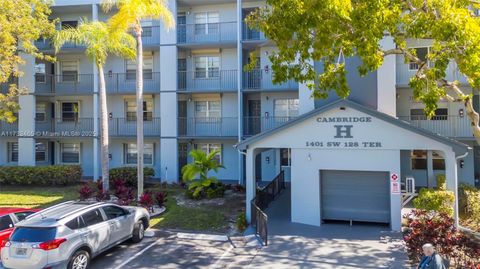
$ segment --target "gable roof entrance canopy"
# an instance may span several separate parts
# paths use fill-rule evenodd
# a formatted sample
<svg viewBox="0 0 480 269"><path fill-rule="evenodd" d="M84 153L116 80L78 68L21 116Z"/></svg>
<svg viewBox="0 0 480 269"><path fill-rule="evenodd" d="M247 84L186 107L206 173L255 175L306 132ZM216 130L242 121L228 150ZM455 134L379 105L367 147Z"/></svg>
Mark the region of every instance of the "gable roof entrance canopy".
<svg viewBox="0 0 480 269"><path fill-rule="evenodd" d="M457 159L465 157L468 153L469 147L457 141L411 125L406 122L348 100L339 100L309 112L274 129L269 130L249 138L237 144L236 149L246 152L247 217L250 217L250 200L255 197L255 155L266 149L277 148L289 148L303 153L310 152L322 156L317 163L313 162L309 166L322 167L323 163L327 162L330 156L342 154L342 169L358 168L358 158L367 159L371 156L381 156L384 152L386 156L394 156L389 154L403 150L435 150L444 152L446 167L447 188L453 191L457 197ZM455 217L458 221L458 202L456 198ZM292 185L296 179L292 176ZM357 159L350 157L355 155ZM292 171L294 165L292 160ZM301 160L297 164L302 164ZM399 170L394 172L399 174Z"/></svg>

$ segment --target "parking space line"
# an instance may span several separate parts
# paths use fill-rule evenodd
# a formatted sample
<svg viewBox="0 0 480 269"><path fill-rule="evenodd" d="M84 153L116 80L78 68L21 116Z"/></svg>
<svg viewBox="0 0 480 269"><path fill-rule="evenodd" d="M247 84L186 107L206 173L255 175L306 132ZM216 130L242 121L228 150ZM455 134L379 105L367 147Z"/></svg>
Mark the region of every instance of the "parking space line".
<svg viewBox="0 0 480 269"><path fill-rule="evenodd" d="M113 269L120 269L127 265L130 262L140 256L148 250L154 246L162 240L162 238L161 238L159 239L158 239L154 242L149 245L137 253L133 256L128 259Z"/></svg>

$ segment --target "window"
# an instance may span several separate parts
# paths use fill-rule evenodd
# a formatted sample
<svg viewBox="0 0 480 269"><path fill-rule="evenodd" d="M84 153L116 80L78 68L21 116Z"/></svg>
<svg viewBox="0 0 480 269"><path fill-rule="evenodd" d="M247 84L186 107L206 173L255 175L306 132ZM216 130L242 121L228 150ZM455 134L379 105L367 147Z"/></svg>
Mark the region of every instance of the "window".
<svg viewBox="0 0 480 269"><path fill-rule="evenodd" d="M71 122L78 121L79 107L79 103L75 102L62 102L61 105L61 109L62 121L67 122Z"/></svg>
<svg viewBox="0 0 480 269"><path fill-rule="evenodd" d="M427 56L429 52L429 48L427 47L423 47L419 48L414 48L415 52L416 50L416 55L420 60L425 61L427 60ZM409 65L409 70L418 70L419 67L417 63L413 62L410 62Z"/></svg>
<svg viewBox="0 0 480 269"><path fill-rule="evenodd" d="M152 28L153 24L152 20L144 20L141 22L142 28L142 37L151 37L152 35Z"/></svg>
<svg viewBox="0 0 480 269"><path fill-rule="evenodd" d="M137 164L137 148L136 144L132 143L127 143L129 144L124 144L124 160L125 164ZM144 144L144 164L149 165L153 165L154 159L154 144L149 143L145 143L147 144Z"/></svg>
<svg viewBox="0 0 480 269"><path fill-rule="evenodd" d="M12 142L8 143L9 161L10 162L18 162L18 142Z"/></svg>
<svg viewBox="0 0 480 269"><path fill-rule="evenodd" d="M445 170L445 160L438 152L434 151L432 151L432 158L433 166L433 170Z"/></svg>
<svg viewBox="0 0 480 269"><path fill-rule="evenodd" d="M14 226L13 221L10 216L11 215L7 215L0 217L0 231L7 230L5 229L13 228Z"/></svg>
<svg viewBox="0 0 480 269"><path fill-rule="evenodd" d="M123 209L119 207L115 206L107 206L103 207L104 212L106 215L108 220L110 220L123 216L127 215L127 212Z"/></svg>
<svg viewBox="0 0 480 269"><path fill-rule="evenodd" d="M220 118L221 116L221 105L220 101L195 101L195 118L200 118L198 119L207 118Z"/></svg>
<svg viewBox="0 0 480 269"><path fill-rule="evenodd" d="M37 162L42 162L47 161L47 147L45 142L37 142L35 146L35 157Z"/></svg>
<svg viewBox="0 0 480 269"><path fill-rule="evenodd" d="M221 152L222 147L221 144L216 144L207 143L203 144L196 144L194 148L199 149L203 151L208 155L211 152L218 150L218 153L215 155L214 160L218 163L220 164L222 161L222 150Z"/></svg>
<svg viewBox="0 0 480 269"><path fill-rule="evenodd" d="M79 66L77 61L61 61L60 63L60 67L61 81L64 82L77 82L79 77L78 75L79 73Z"/></svg>
<svg viewBox="0 0 480 269"><path fill-rule="evenodd" d="M54 239L57 231L57 227L17 227L11 235L10 240L16 242L26 242L24 243L33 242L44 242L49 241Z"/></svg>
<svg viewBox="0 0 480 269"><path fill-rule="evenodd" d="M86 226L89 226L94 225L100 223L104 221L103 217L98 209L94 210L93 210L82 215L83 220Z"/></svg>
<svg viewBox="0 0 480 269"><path fill-rule="evenodd" d="M127 121L136 121L136 101L134 100L129 100L125 102L126 110L126 115ZM143 105L143 117L144 121L152 121L153 119L153 100L144 100Z"/></svg>
<svg viewBox="0 0 480 269"><path fill-rule="evenodd" d="M196 13L195 16L195 34L197 35L210 34L218 34L219 32L219 13L217 12L205 12L201 13Z"/></svg>
<svg viewBox="0 0 480 269"><path fill-rule="evenodd" d="M14 213L14 214L18 221L22 221L23 220L30 215L34 213L35 212L27 211L25 212L20 212Z"/></svg>
<svg viewBox="0 0 480 269"><path fill-rule="evenodd" d="M411 166L412 170L423 170L427 169L427 151L423 150L415 150L411 151Z"/></svg>
<svg viewBox="0 0 480 269"><path fill-rule="evenodd" d="M66 223L65 225L72 230L80 229L86 227L86 225L82 217L76 217L76 218Z"/></svg>
<svg viewBox="0 0 480 269"><path fill-rule="evenodd" d="M77 28L78 24L78 21L62 21L61 23L61 27L62 29L71 28Z"/></svg>
<svg viewBox="0 0 480 269"><path fill-rule="evenodd" d="M42 122L46 121L46 103L37 103L36 106L36 115L35 120L38 122Z"/></svg>
<svg viewBox="0 0 480 269"><path fill-rule="evenodd" d="M71 164L76 164L80 163L80 144L78 143L62 143L61 146L61 161L62 163Z"/></svg>
<svg viewBox="0 0 480 269"><path fill-rule="evenodd" d="M45 63L36 63L34 68L35 70L35 82L38 83L46 83L46 68Z"/></svg>
<svg viewBox="0 0 480 269"><path fill-rule="evenodd" d="M299 100L297 99L278 99L274 101L274 117L280 120L282 120L286 119L287 120L293 117L297 117L299 114Z"/></svg>
<svg viewBox="0 0 480 269"><path fill-rule="evenodd" d="M219 76L219 65L220 61L218 56L197 56L199 57L195 57L195 78L218 78Z"/></svg>
<svg viewBox="0 0 480 269"><path fill-rule="evenodd" d="M411 109L410 112L410 119L413 120L426 120L428 119L425 113L424 109ZM435 110L435 116L434 116L429 120L448 120L448 109L446 108L440 108Z"/></svg>
<svg viewBox="0 0 480 269"><path fill-rule="evenodd" d="M152 53L144 52L143 59L143 77L144 79L149 80L153 79L153 55ZM136 75L137 65L135 60L126 60L126 80L134 80L136 79Z"/></svg>

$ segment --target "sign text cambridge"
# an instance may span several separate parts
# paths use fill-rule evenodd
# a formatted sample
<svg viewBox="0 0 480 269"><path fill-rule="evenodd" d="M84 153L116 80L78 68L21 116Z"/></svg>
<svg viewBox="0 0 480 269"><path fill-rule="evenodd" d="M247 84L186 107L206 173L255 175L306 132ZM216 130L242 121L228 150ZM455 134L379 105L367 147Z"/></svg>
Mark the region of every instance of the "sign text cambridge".
<svg viewBox="0 0 480 269"><path fill-rule="evenodd" d="M319 123L334 123L333 128L333 135L331 141L306 141L306 146L309 147L337 148L381 148L383 143L376 141L355 141L354 138L355 128L362 126L360 125L368 124L372 122L372 117L319 117L315 120Z"/></svg>

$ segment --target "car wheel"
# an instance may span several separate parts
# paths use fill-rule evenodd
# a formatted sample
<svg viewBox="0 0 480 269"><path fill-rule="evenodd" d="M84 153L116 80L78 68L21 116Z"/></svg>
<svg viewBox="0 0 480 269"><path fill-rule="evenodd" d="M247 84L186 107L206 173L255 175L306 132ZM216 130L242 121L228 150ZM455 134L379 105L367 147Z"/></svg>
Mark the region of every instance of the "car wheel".
<svg viewBox="0 0 480 269"><path fill-rule="evenodd" d="M75 253L72 257L68 265L68 269L87 269L89 264L90 258L90 256L88 252L83 250L79 250L75 252Z"/></svg>
<svg viewBox="0 0 480 269"><path fill-rule="evenodd" d="M145 231L145 227L143 222L144 221L140 220L136 223L135 223L132 235L132 241L135 243L137 243L143 240Z"/></svg>

